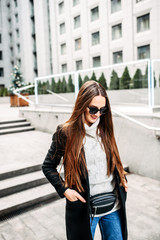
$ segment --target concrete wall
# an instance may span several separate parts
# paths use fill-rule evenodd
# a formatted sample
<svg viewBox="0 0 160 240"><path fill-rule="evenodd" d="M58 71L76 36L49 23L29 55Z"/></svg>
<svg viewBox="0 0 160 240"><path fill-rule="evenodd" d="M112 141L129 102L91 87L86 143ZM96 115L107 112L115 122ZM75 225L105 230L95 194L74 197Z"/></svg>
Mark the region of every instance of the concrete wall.
<svg viewBox="0 0 160 240"><path fill-rule="evenodd" d="M121 158L123 164L128 165L131 172L160 180L160 141L155 137L154 132L148 130L134 124L129 121L117 116L113 116L114 125L115 131L115 135ZM20 116L25 118L31 122L33 126L35 126L37 130L39 130L53 134L56 129L57 125L63 123L68 120L71 114L72 109L70 109L61 111L57 109L56 111L48 110L43 109L39 110L20 109ZM143 117L139 117L138 120L151 126L160 127L160 118Z"/></svg>
<svg viewBox="0 0 160 240"><path fill-rule="evenodd" d="M129 121L119 117L114 117L115 134L122 162L127 165L128 165L131 172L142 175L160 180L160 141L155 136L154 132L141 127ZM133 118L142 122L149 125L149 126L160 127L160 118L138 117Z"/></svg>

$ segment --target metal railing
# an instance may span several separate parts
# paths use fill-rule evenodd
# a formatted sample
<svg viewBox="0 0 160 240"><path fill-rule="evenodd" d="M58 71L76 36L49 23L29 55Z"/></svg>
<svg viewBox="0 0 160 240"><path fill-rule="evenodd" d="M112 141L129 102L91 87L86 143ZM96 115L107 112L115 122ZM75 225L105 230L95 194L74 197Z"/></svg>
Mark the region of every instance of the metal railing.
<svg viewBox="0 0 160 240"><path fill-rule="evenodd" d="M115 65L110 65L108 66L93 68L82 70L58 74L48 75L50 76L39 77L35 78L35 85L31 85L14 90L14 94L28 102L29 104L34 105L40 105L38 101L38 86L37 81L42 80L49 78L62 77L68 75L74 75L75 85L75 97L76 99L79 89L78 75L81 73L97 70L101 70L110 68L115 66ZM148 64L148 88L149 106L153 108L154 102L154 80L153 82L154 76L154 62L156 61L160 61L159 59L157 60L153 60L145 59ZM134 119L134 118L128 116L116 110L112 109L112 113L113 113L130 121L142 127L148 129L146 130L154 131L155 135L158 139L160 138L160 134L157 135L157 132L160 132L160 128L154 127L152 127ZM26 98L19 93L20 91L28 89L34 87L35 91L35 103ZM66 106L71 107L74 105L66 104L67 105L61 104L43 104L41 105L49 106L57 106L61 107ZM67 99L57 94L50 90L46 90L50 93L53 94L62 99L65 101L69 101ZM115 64L117 68L119 66L124 66L128 65L135 64L135 62L130 62L128 63ZM143 60L136 61L138 62L143 62L144 60Z"/></svg>
<svg viewBox="0 0 160 240"><path fill-rule="evenodd" d="M27 102L32 105L36 104L30 100L26 97L19 93L20 92L27 89L34 87L33 83L32 85L27 86L20 88L16 88L18 89L13 90L13 93L19 97L20 98L21 98Z"/></svg>
<svg viewBox="0 0 160 240"><path fill-rule="evenodd" d="M132 122L135 123L135 124L147 129L148 130L154 131L155 136L159 139L160 139L160 128L156 127L152 127L137 120L135 120L135 119L124 114L119 112L119 111L112 109L112 113L113 113ZM156 133L159 132L159 134Z"/></svg>

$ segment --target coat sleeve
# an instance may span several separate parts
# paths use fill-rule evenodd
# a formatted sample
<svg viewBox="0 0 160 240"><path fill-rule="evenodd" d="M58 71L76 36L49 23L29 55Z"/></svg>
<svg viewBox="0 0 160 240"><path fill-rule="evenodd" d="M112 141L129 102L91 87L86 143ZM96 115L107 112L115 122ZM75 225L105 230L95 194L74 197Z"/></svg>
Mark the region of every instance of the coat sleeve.
<svg viewBox="0 0 160 240"><path fill-rule="evenodd" d="M42 170L44 174L48 180L54 187L61 198L65 197L64 196L64 192L68 189L64 186L64 181L60 175L57 170L57 166L58 166L64 154L64 148L65 150L64 143L64 136L61 136L61 133L60 126L58 126L57 129L52 138L52 142L47 154L42 165Z"/></svg>

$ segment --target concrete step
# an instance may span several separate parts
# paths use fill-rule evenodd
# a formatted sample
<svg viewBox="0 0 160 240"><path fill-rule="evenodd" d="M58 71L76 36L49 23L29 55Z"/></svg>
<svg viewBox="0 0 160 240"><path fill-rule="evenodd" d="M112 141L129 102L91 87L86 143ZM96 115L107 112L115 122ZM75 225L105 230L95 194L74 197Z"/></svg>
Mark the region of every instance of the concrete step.
<svg viewBox="0 0 160 240"><path fill-rule="evenodd" d="M22 132L31 131L35 130L35 128L30 126L26 127L22 127L9 129L1 130L0 131L0 135L9 134L13 133L17 133Z"/></svg>
<svg viewBox="0 0 160 240"><path fill-rule="evenodd" d="M8 165L6 169L5 167L1 168L0 173L0 180L4 180L10 178L11 178L25 174L31 173L34 172L41 170L41 168L42 164L36 164L38 165L28 166L29 165L24 166L20 165L18 166L12 165L8 167ZM8 168L10 167L10 169Z"/></svg>
<svg viewBox="0 0 160 240"><path fill-rule="evenodd" d="M1 198L0 211L0 221L12 214L16 213L21 210L34 206L45 201L51 200L55 200L55 198L58 198L58 194L56 192L53 186L49 183L23 191L4 197Z"/></svg>
<svg viewBox="0 0 160 240"><path fill-rule="evenodd" d="M160 139L160 131L156 131L155 134L156 137L159 141Z"/></svg>
<svg viewBox="0 0 160 240"><path fill-rule="evenodd" d="M42 171L38 171L34 172L18 176L3 180L1 180L0 185L0 196L2 197L10 195L24 190L32 188L37 186L42 185L48 182L44 175Z"/></svg>
<svg viewBox="0 0 160 240"><path fill-rule="evenodd" d="M26 122L26 119L22 118L18 118L20 119L15 119L3 121L0 121L0 125L3 124L8 124L15 123Z"/></svg>
<svg viewBox="0 0 160 240"><path fill-rule="evenodd" d="M32 125L28 122L26 120L25 122L13 123L1 124L0 126L0 130L14 128L24 127Z"/></svg>

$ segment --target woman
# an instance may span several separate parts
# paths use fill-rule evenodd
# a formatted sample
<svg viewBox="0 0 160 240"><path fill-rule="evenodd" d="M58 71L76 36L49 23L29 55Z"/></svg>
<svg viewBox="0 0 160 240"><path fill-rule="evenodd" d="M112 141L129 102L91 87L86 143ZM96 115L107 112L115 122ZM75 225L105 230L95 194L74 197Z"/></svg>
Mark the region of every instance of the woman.
<svg viewBox="0 0 160 240"><path fill-rule="evenodd" d="M113 131L112 115L109 101L105 89L98 83L94 81L88 81L82 85L76 100L74 109L69 120L61 126L59 126L53 136L52 143L44 162L42 168L45 175L52 185L53 185L61 198L66 197L66 231L68 240L89 240L94 239L94 235L97 223L99 224L103 240L127 240L127 228L125 206L127 187L126 179L125 175L118 151ZM99 214L93 208L91 198L97 196L110 193L115 196L115 200L112 204L112 208L108 210L104 210ZM63 180L57 171L57 168L63 156L64 173L65 179Z"/></svg>

